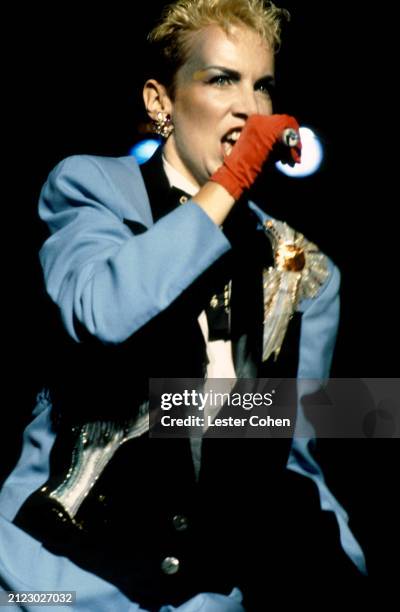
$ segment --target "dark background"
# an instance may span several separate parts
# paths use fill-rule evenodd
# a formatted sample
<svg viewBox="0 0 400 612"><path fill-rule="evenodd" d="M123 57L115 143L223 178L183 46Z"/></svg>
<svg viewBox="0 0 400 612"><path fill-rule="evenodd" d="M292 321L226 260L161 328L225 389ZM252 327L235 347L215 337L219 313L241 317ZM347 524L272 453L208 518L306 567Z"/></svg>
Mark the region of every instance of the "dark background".
<svg viewBox="0 0 400 612"><path fill-rule="evenodd" d="M327 252L342 270L342 318L333 370L334 377L394 377L398 371L397 346L395 342L398 268L394 178L399 153L389 137L399 131L391 106L393 84L390 14L369 9L365 2L346 3L293 1L283 3L293 16L285 29L283 46L276 59L281 111L295 115L301 124L315 128L325 147L325 162L319 173L303 180L289 179L276 173L271 176L265 209L288 221ZM138 137L137 126L144 117L139 103L145 57L141 41L163 2L124 5L117 2L83 8L69 4L15 11L4 22L12 34L6 56L3 123L6 170L3 180L3 302L5 306L3 356L4 387L0 479L12 468L19 454L22 428L29 418L37 391L41 388L46 360L49 356L37 253L44 236L36 214L39 191L53 165L69 154L125 155ZM396 505L394 491L398 440L326 440L320 445L328 480L352 516L352 526L366 549L372 570L386 576L391 570L388 554L394 547Z"/></svg>

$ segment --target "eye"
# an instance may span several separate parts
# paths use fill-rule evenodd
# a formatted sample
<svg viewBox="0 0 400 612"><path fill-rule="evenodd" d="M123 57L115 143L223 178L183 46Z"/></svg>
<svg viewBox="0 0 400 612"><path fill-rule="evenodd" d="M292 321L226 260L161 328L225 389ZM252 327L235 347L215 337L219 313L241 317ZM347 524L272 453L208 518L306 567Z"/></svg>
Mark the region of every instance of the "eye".
<svg viewBox="0 0 400 612"><path fill-rule="evenodd" d="M273 85L270 83L261 83L255 86L256 91L260 92L269 98L272 98L273 94Z"/></svg>
<svg viewBox="0 0 400 612"><path fill-rule="evenodd" d="M226 75L218 75L214 77L209 81L210 84L214 84L218 86L222 86L227 85L232 83L232 78Z"/></svg>

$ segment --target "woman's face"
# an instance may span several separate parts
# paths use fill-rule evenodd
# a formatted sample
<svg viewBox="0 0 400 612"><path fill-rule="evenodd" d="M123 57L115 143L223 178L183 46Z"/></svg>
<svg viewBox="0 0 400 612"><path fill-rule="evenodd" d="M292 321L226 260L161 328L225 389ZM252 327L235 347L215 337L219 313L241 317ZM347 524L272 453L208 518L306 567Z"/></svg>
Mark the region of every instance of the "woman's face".
<svg viewBox="0 0 400 612"><path fill-rule="evenodd" d="M212 25L193 35L190 54L187 61L179 70L176 75L175 97L173 101L169 100L171 118L175 128L165 145L164 152L168 161L187 178L199 186L203 185L221 164L225 155L229 154L230 150L249 116L256 113L267 115L272 113L271 91L274 78L274 56L266 41L254 31L244 26L234 26L228 36L220 27Z"/></svg>

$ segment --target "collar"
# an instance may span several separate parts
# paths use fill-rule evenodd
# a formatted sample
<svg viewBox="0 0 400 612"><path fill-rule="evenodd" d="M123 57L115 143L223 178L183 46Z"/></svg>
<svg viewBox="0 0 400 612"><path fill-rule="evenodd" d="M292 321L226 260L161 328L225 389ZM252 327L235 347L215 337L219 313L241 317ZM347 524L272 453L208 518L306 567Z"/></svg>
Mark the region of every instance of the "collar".
<svg viewBox="0 0 400 612"><path fill-rule="evenodd" d="M171 186L164 165L163 160L162 147L159 147L151 158L145 163L139 166L149 198L154 222L157 222L159 219L173 210L179 205L182 197L188 198L192 195L188 192L175 186Z"/></svg>
<svg viewBox="0 0 400 612"><path fill-rule="evenodd" d="M171 187L178 188L192 197L199 191L198 187L192 183L184 176L171 165L167 160L163 152L162 155L163 168L168 180Z"/></svg>

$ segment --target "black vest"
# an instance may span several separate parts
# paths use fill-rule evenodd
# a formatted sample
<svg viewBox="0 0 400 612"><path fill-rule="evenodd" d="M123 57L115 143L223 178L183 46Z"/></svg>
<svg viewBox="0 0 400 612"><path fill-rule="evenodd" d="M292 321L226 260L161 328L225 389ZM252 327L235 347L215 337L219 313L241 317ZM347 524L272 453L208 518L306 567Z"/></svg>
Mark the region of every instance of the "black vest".
<svg viewBox="0 0 400 612"><path fill-rule="evenodd" d="M162 604L179 604L201 591L228 593L235 586L241 587L249 603L263 587L265 571L277 578L282 568L291 566L281 542L291 536L287 524L294 510L285 493L288 476L286 466L290 445L290 439L203 439L200 476L196 480L189 439L152 439L146 434L122 445L107 466L78 511L76 523L69 522L44 492L37 491L27 499L14 522L41 541L52 552L69 557L78 565L113 583L129 597L149 610L158 610ZM62 331L57 338L59 360L48 378L53 403L54 424L58 433L51 455L51 475L46 485L48 493L62 481L70 465L74 441L73 428L83 422L105 418L125 419L146 398L148 377L202 377L206 367L206 350L197 317L227 280L232 279L232 319L231 336L235 366L239 377L296 377L299 342L300 315L292 319L278 360L261 364L262 316L262 268L272 263L271 248L265 234L256 230L257 220L244 201L239 201L224 224L224 230L232 245L232 250L222 257L167 309L120 346L105 346L90 337L80 344L73 343ZM142 169L155 221L179 205L180 191L169 188L162 166L161 154L157 153ZM179 571L166 568L165 561L169 556L179 560ZM135 235L143 230L141 226L125 221Z"/></svg>

